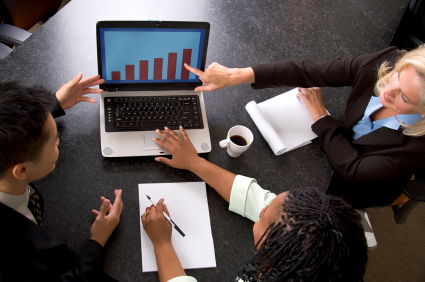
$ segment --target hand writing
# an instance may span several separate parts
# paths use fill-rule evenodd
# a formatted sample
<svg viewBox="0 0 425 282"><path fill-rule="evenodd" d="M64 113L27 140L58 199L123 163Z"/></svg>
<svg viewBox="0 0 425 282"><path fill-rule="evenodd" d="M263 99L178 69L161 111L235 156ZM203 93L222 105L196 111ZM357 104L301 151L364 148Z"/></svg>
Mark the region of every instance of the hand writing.
<svg viewBox="0 0 425 282"><path fill-rule="evenodd" d="M159 247L164 244L171 244L172 229L172 225L168 221L163 214L164 210L169 217L170 215L167 208L164 204L164 199L160 199L155 208L152 204L152 206L146 208L146 213L141 216L142 223L143 227L155 248Z"/></svg>

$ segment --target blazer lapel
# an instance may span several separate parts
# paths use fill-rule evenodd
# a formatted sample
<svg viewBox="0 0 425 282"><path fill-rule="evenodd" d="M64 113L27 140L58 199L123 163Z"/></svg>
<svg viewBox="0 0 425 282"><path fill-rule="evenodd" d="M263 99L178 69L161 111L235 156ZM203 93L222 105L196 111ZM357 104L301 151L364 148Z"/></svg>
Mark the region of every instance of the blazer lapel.
<svg viewBox="0 0 425 282"><path fill-rule="evenodd" d="M360 145L379 146L401 146L404 140L404 136L401 129L397 131L384 127L382 127L362 136L351 143L355 144Z"/></svg>
<svg viewBox="0 0 425 282"><path fill-rule="evenodd" d="M357 101L351 101L347 102L347 106L349 102L350 104L350 108L347 107L346 115L345 127L346 129L350 129L359 121L363 118L366 109L372 96L374 96L374 93L372 88L371 87L367 87L367 89L362 89L363 92L364 90L365 95L361 95ZM355 103L351 105L351 103ZM366 93L369 92L369 94Z"/></svg>

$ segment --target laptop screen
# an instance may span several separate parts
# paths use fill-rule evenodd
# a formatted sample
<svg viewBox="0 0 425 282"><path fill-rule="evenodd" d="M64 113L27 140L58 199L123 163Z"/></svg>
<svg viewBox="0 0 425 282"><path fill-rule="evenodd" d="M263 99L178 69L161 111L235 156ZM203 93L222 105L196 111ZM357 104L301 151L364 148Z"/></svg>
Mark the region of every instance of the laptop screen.
<svg viewBox="0 0 425 282"><path fill-rule="evenodd" d="M114 22L98 22L97 27L99 73L106 81L103 85L106 89L115 88L122 90L137 90L190 89L202 84L198 77L184 68L185 63L202 70L205 68L205 63L209 29L209 23L187 22Z"/></svg>

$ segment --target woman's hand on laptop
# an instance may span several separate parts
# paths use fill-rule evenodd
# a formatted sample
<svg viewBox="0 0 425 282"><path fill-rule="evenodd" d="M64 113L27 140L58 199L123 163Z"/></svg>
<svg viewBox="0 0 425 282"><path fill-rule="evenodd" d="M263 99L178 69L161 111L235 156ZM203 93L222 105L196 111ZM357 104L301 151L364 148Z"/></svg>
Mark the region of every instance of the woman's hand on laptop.
<svg viewBox="0 0 425 282"><path fill-rule="evenodd" d="M195 91L214 91L228 86L235 85L243 83L255 83L255 78L253 70L251 67L245 68L228 68L219 64L215 62L210 65L207 68L204 72L198 69L192 67L185 63L184 65L186 69L200 77L201 80L204 84L204 86L195 87Z"/></svg>
<svg viewBox="0 0 425 282"><path fill-rule="evenodd" d="M197 164L200 159L196 150L182 126L180 126L180 130L182 134L183 138L182 138L175 132L167 127L166 126L164 131L157 129L156 133L166 140L155 138L154 139L155 142L164 147L172 153L172 160L164 157L158 157L154 160L161 162L170 166L174 168L182 169L186 169L192 171Z"/></svg>
<svg viewBox="0 0 425 282"><path fill-rule="evenodd" d="M64 111L72 107L78 103L83 102L96 103L96 100L85 96L84 95L92 93L101 93L104 91L101 89L91 89L90 87L99 85L103 83L105 79L100 79L99 75L94 76L81 80L83 75L84 74L80 73L69 82L63 85L56 93L56 97L60 106Z"/></svg>

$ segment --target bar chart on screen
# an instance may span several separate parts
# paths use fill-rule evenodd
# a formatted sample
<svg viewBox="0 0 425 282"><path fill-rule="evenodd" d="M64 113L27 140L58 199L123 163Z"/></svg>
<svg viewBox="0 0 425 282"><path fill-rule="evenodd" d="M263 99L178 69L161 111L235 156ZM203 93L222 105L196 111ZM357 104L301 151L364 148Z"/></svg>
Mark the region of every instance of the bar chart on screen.
<svg viewBox="0 0 425 282"><path fill-rule="evenodd" d="M141 83L146 82L166 82L189 81L197 80L197 76L188 71L184 66L185 63L199 68L201 60L204 34L199 30L189 30L185 29L176 31L163 30L159 31L154 29L150 30L145 30L134 29L123 32L121 29L118 33L112 29L108 29L103 32L104 42L103 54L105 69L103 74L107 81L119 81L120 83L133 82Z"/></svg>
<svg viewBox="0 0 425 282"><path fill-rule="evenodd" d="M177 66L177 59L178 53L168 53L168 62L166 68L166 80L185 79L189 79L189 71L184 67L184 63L191 65L191 59L192 49L183 49L182 51L183 57L181 65ZM125 65L125 75L121 76L121 71L111 71L111 80L120 80L125 77L125 80L135 80L135 65ZM161 80L164 78L162 77L164 70L164 58L154 58L153 61L154 66L153 71L153 80ZM149 60L139 60L138 65L139 71L139 75L138 80L149 80ZM181 67L181 76L176 78L177 67Z"/></svg>

